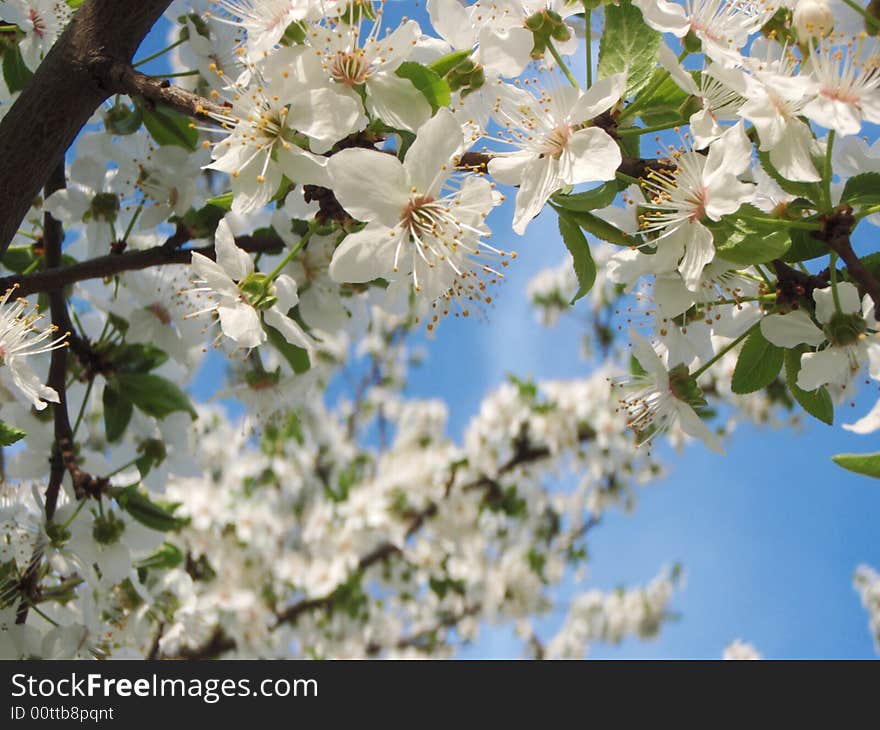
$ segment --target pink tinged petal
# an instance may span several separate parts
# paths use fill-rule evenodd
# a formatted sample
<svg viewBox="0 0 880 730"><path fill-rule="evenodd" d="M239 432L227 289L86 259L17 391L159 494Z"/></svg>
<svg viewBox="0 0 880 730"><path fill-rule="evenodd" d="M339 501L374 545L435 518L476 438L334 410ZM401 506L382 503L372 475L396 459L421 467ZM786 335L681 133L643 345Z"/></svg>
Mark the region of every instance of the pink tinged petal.
<svg viewBox="0 0 880 730"><path fill-rule="evenodd" d="M297 323L280 310L276 305L264 312L264 319L266 323L280 332L287 342L293 345L307 350L311 350L314 343L300 327Z"/></svg>
<svg viewBox="0 0 880 730"><path fill-rule="evenodd" d="M516 233L522 235L531 220L540 213L549 197L562 185L558 173L559 161L549 155L542 158L533 158L525 168L523 177L516 199L516 208L513 223L513 228Z"/></svg>
<svg viewBox="0 0 880 730"><path fill-rule="evenodd" d="M251 348L259 346L267 338L262 328L259 315L252 306L242 303L238 303L230 306L221 306L217 308L223 333L243 348Z"/></svg>
<svg viewBox="0 0 880 730"><path fill-rule="evenodd" d="M591 127L574 132L569 139L560 161L562 182L571 185L589 182L611 180L615 178L617 168L621 165L622 157L619 147L605 131Z"/></svg>
<svg viewBox="0 0 880 730"><path fill-rule="evenodd" d="M821 329L816 326L805 311L798 309L785 314L771 314L761 320L760 328L763 335L769 342L779 347L788 348L793 348L801 344L807 344L814 347L818 346L825 342L825 336Z"/></svg>
<svg viewBox="0 0 880 730"><path fill-rule="evenodd" d="M334 252L328 272L334 281L341 283L360 283L372 281L378 278L387 276L393 272L395 250L401 234L399 228L392 237L392 229L377 225L369 225L361 231L348 235ZM401 264L406 263L409 243L404 240L400 257Z"/></svg>
<svg viewBox="0 0 880 730"><path fill-rule="evenodd" d="M215 242L216 262L233 281L241 281L254 271L254 264L249 254L236 245L234 236L228 223L224 218L218 225L215 235Z"/></svg>
<svg viewBox="0 0 880 730"><path fill-rule="evenodd" d="M414 132L431 117L431 107L421 92L407 79L399 77L391 73L379 73L370 77L366 83L367 93L366 105L369 112L392 127Z"/></svg>
<svg viewBox="0 0 880 730"><path fill-rule="evenodd" d="M688 289L692 291L698 291L702 277L703 268L712 261L715 253L712 234L705 226L697 221L689 221L677 227L675 236L680 237L684 247L684 255L678 267Z"/></svg>
<svg viewBox="0 0 880 730"><path fill-rule="evenodd" d="M872 433L880 429L880 400L878 400L868 414L867 414L853 424L844 424L843 428L854 433L862 435Z"/></svg>
<svg viewBox="0 0 880 730"><path fill-rule="evenodd" d="M806 353L801 357L801 369L798 375L797 385L804 390L811 391L823 385L830 384L843 385L850 379L851 375L849 358L842 348L830 347L820 352Z"/></svg>
<svg viewBox="0 0 880 730"><path fill-rule="evenodd" d="M454 114L447 109L440 109L437 114L420 128L415 141L407 152L403 163L410 186L420 193L435 198L439 195L444 183L453 169L453 158L463 145L464 141L461 127Z"/></svg>
<svg viewBox="0 0 880 730"><path fill-rule="evenodd" d="M572 107L569 117L571 123L580 123L590 120L614 106L621 99L626 87L626 74L621 72L596 82L593 86L579 97Z"/></svg>
<svg viewBox="0 0 880 730"><path fill-rule="evenodd" d="M701 440L711 450L723 455L724 451L720 439L696 413L690 406L683 402L678 401L676 405L676 409L678 416L678 421L681 428L688 435Z"/></svg>
<svg viewBox="0 0 880 730"><path fill-rule="evenodd" d="M485 26L480 30L479 39L478 59L489 75L498 75L506 77L515 77L522 73L531 60L531 51L534 40L533 33L524 27L513 27L504 29Z"/></svg>
<svg viewBox="0 0 880 730"><path fill-rule="evenodd" d="M327 164L332 187L337 198L346 211L357 219L365 221L377 221L389 228L397 225L409 201L409 191L404 167L394 156L371 150L359 149L346 149L332 156Z"/></svg>

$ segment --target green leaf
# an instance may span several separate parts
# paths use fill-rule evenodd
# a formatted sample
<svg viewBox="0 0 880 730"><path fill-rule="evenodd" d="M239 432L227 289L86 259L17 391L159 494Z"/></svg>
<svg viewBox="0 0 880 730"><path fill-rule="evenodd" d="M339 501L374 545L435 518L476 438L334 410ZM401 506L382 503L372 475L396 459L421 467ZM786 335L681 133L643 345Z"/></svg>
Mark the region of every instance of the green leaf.
<svg viewBox="0 0 880 730"><path fill-rule="evenodd" d="M851 177L846 183L841 198L841 203L847 203L853 207L880 204L880 173L874 172L867 172Z"/></svg>
<svg viewBox="0 0 880 730"><path fill-rule="evenodd" d="M462 62L469 57L472 51L468 49L463 50L454 51L441 57L430 63L426 67L441 77L443 77Z"/></svg>
<svg viewBox="0 0 880 730"><path fill-rule="evenodd" d="M137 562L135 566L140 569L172 569L183 563L185 557L182 551L176 546L166 542L153 554Z"/></svg>
<svg viewBox="0 0 880 730"><path fill-rule="evenodd" d="M141 373L127 374L118 374L115 380L119 390L140 410L148 415L161 419L175 412L184 411L190 414L192 418L196 418L197 414L186 394L176 385L165 378L152 374Z"/></svg>
<svg viewBox="0 0 880 730"><path fill-rule="evenodd" d="M799 229L790 229L790 235L791 245L786 253L781 257L784 262L791 263L796 263L811 260L828 254L828 248L825 242L813 236L811 231Z"/></svg>
<svg viewBox="0 0 880 730"><path fill-rule="evenodd" d="M436 112L439 108L448 106L451 102L451 97L448 83L435 71L428 67L415 62L407 61L399 66L396 71L397 76L408 79L423 95L432 107L432 111Z"/></svg>
<svg viewBox="0 0 880 730"><path fill-rule="evenodd" d="M612 224L587 211L564 211L552 203L550 204L558 214L562 212L566 217L575 222L587 232L601 239L614 244L625 246L635 246L639 243L636 238L627 234Z"/></svg>
<svg viewBox="0 0 880 730"><path fill-rule="evenodd" d="M264 327L269 341L287 361L296 374L301 374L308 371L311 367L309 356L306 350L290 344L278 330L264 323Z"/></svg>
<svg viewBox="0 0 880 730"><path fill-rule="evenodd" d="M657 68L652 76L649 86L658 81L661 76L665 77L663 82L651 93L643 99L644 94L637 94L633 103L638 103L641 109L638 115L647 126L651 126L674 123L689 117L684 111L684 107L691 97L674 81L665 69Z"/></svg>
<svg viewBox="0 0 880 730"><path fill-rule="evenodd" d="M750 220L748 216L759 216L766 215L753 206L747 204L740 207L737 213L723 217L720 224L711 223L708 227L712 230L715 249L719 257L736 264L745 265L764 263L781 257L789 248L791 241L789 230L784 227Z"/></svg>
<svg viewBox="0 0 880 730"><path fill-rule="evenodd" d="M6 49L3 55L3 76L10 93L15 93L23 90L33 75L24 63L21 53L18 46L13 46Z"/></svg>
<svg viewBox="0 0 880 730"><path fill-rule="evenodd" d="M1 421L0 422L0 447L9 446L17 442L26 436L26 432L16 427Z"/></svg>
<svg viewBox="0 0 880 730"><path fill-rule="evenodd" d="M880 452L865 454L839 454L832 457L832 460L838 465L845 469L858 474L875 478L880 478Z"/></svg>
<svg viewBox="0 0 880 730"><path fill-rule="evenodd" d="M23 246L13 246L9 247L3 256L2 261L4 267L13 272L18 273L22 273L32 265L37 259L32 246L27 245Z"/></svg>
<svg viewBox="0 0 880 730"><path fill-rule="evenodd" d="M771 384L775 379L783 366L784 350L769 342L764 338L759 329L755 328L747 338L741 351L734 371L731 384L733 392L739 394L748 394L759 390Z"/></svg>
<svg viewBox="0 0 880 730"><path fill-rule="evenodd" d="M234 196L232 192L229 192L213 197L206 200L206 205L213 206L220 208L225 211L230 211L233 202Z"/></svg>
<svg viewBox="0 0 880 730"><path fill-rule="evenodd" d="M186 117L170 108L161 105L152 108L142 105L143 123L157 144L164 146L179 146L191 151L197 150L199 136L191 121Z"/></svg>
<svg viewBox="0 0 880 730"><path fill-rule="evenodd" d="M159 367L170 358L163 350L151 344L135 343L125 343L111 349L108 354L108 359L110 359L116 372L135 374L140 373L146 373Z"/></svg>
<svg viewBox="0 0 880 730"><path fill-rule="evenodd" d="M587 240L577 223L569 219L566 215L560 214L558 220L559 229L564 242L572 257L574 268L580 287L571 302L573 304L587 294L593 287L596 277L596 266L592 258Z"/></svg>
<svg viewBox="0 0 880 730"><path fill-rule="evenodd" d="M137 521L152 529L163 532L179 529L187 525L189 521L174 516L170 511L153 502L135 487L125 489L121 489L117 492L111 492L121 507Z"/></svg>
<svg viewBox="0 0 880 730"><path fill-rule="evenodd" d="M141 107L137 105L130 107L125 104L117 103L106 112L104 114L104 123L108 133L117 135L126 136L136 133L140 128L143 122L143 111Z"/></svg>
<svg viewBox="0 0 880 730"><path fill-rule="evenodd" d="M103 402L105 434L108 442L117 442L122 436L129 423L133 413L133 403L108 382L103 391Z"/></svg>
<svg viewBox="0 0 880 730"><path fill-rule="evenodd" d="M807 391L797 386L797 379L801 368L800 359L801 353L797 350L785 350L785 370L787 386L793 397L807 413L829 425L833 425L834 417L834 407L832 399L826 388L823 386L813 391Z"/></svg>
<svg viewBox="0 0 880 730"><path fill-rule="evenodd" d="M600 42L598 68L599 78L606 78L620 72L626 72L627 82L625 96L629 97L645 87L650 81L655 69L660 47L661 35L646 24L640 10L633 6L630 0L621 0L619 4L609 4L605 6L605 26Z"/></svg>
<svg viewBox="0 0 880 730"><path fill-rule="evenodd" d="M580 211L589 211L610 206L621 190L621 184L614 179L587 191L569 195L557 194L552 197L554 203L565 210Z"/></svg>

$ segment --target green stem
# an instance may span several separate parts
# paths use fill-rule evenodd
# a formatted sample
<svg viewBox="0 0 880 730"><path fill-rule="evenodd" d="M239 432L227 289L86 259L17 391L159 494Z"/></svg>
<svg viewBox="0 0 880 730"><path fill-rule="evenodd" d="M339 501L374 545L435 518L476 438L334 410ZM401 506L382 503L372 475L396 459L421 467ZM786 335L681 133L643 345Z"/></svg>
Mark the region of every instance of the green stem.
<svg viewBox="0 0 880 730"><path fill-rule="evenodd" d="M284 268L304 247L308 242L315 231L317 227L317 223L313 222L307 231L294 248L290 251L267 277L265 281L265 286L267 290L269 286L280 274Z"/></svg>
<svg viewBox="0 0 880 730"><path fill-rule="evenodd" d="M94 378L90 378L87 385L85 394L78 413L72 432L72 438L75 438L79 427L83 419L86 406L90 396L94 382Z"/></svg>
<svg viewBox="0 0 880 730"><path fill-rule="evenodd" d="M79 501L76 509L72 515L65 521L61 527L63 529L67 529L77 517L85 505L87 500L83 499Z"/></svg>
<svg viewBox="0 0 880 730"><path fill-rule="evenodd" d="M876 204L862 209L855 214L855 219L860 220L876 213L880 213L880 204Z"/></svg>
<svg viewBox="0 0 880 730"><path fill-rule="evenodd" d="M557 63L560 69L573 87L580 89L580 85L567 66L552 42L551 40L546 46Z"/></svg>
<svg viewBox="0 0 880 730"><path fill-rule="evenodd" d="M621 172L617 171L615 174L616 178L631 185L641 186L642 181L636 178Z"/></svg>
<svg viewBox="0 0 880 730"><path fill-rule="evenodd" d="M814 231L821 228L820 223L809 221L800 221L781 218L777 218L769 216L741 216L742 220L763 224L774 225L789 228Z"/></svg>
<svg viewBox="0 0 880 730"><path fill-rule="evenodd" d="M6 25L0 25L0 32L15 32L19 30L19 26L12 24Z"/></svg>
<svg viewBox="0 0 880 730"><path fill-rule="evenodd" d="M128 225L121 241L122 243L126 243L133 229L136 222L144 207L145 201L141 199L141 201L132 217Z"/></svg>
<svg viewBox="0 0 880 730"><path fill-rule="evenodd" d="M832 158L833 146L835 138L835 130L830 130L827 137L826 151L824 162L823 181L824 193L828 212L832 207L831 189L832 175Z"/></svg>
<svg viewBox="0 0 880 730"><path fill-rule="evenodd" d="M641 135L664 130L673 129L682 125L687 124L687 120L678 120L673 123L667 123L646 127L629 127L617 130L617 135L622 136Z"/></svg>
<svg viewBox="0 0 880 730"><path fill-rule="evenodd" d="M586 74L587 88L592 87L592 39L591 16L592 10L588 7L586 2L584 2L585 12L585 30L586 52Z"/></svg>
<svg viewBox="0 0 880 730"><path fill-rule="evenodd" d="M837 265L838 255L835 251L830 254L829 266L830 280L830 284L832 291L833 300L836 312L841 313L842 309L840 301L838 288Z"/></svg>
<svg viewBox="0 0 880 730"><path fill-rule="evenodd" d="M709 360L694 372L690 375L696 380L710 368L748 336L757 325L754 325L741 335L724 347Z"/></svg>
<svg viewBox="0 0 880 730"><path fill-rule="evenodd" d="M131 467L136 465L140 457L138 457L125 464L124 464L106 475L105 479L109 479L127 469Z"/></svg>
<svg viewBox="0 0 880 730"><path fill-rule="evenodd" d="M200 74L200 70L192 70L190 71L185 71L173 73L169 73L157 74L153 75L153 78L173 78L195 76Z"/></svg>
<svg viewBox="0 0 880 730"><path fill-rule="evenodd" d="M867 12L867 10L854 0L843 0L847 5L862 16L866 22L875 29L880 29L880 20Z"/></svg>
<svg viewBox="0 0 880 730"><path fill-rule="evenodd" d="M161 56L184 43L186 39L181 39L168 46L134 63L132 67L137 68Z"/></svg>

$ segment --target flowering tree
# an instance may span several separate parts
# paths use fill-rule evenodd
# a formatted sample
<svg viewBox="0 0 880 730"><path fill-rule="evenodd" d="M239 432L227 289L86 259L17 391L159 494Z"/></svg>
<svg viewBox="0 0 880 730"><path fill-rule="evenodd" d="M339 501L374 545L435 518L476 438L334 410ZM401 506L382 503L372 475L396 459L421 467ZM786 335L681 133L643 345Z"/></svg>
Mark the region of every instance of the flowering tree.
<svg viewBox="0 0 880 730"><path fill-rule="evenodd" d="M10 0L0 3L3 83L0 93L0 251L5 275L0 286L0 442L6 449L0 498L0 654L13 657L448 656L486 622L513 622L530 656L583 656L591 643L654 635L666 620L679 569L663 568L647 586L570 596L558 587L580 573L588 536L608 509L633 509L636 489L661 472L648 443L697 439L716 451L736 419L782 424L805 415L828 423L860 378L880 379L878 253L856 254L856 229L880 223L880 149L862 138L880 118L877 8L849 0L687 0L476 2L428 0L429 22L386 22L384 9L366 0L138 0ZM486 396L459 444L445 436L446 405L405 397L413 335L487 310L516 255L507 244L539 215L557 216L565 267L535 274L529 296L547 325L566 312L590 312L585 344L607 361L593 376L573 381L512 380ZM192 401L186 389L210 349L228 356L227 408ZM164 13L171 31L166 49L135 60L136 49ZM855 579L877 633L877 575L865 565ZM842 468L880 477L880 454L836 456ZM564 599L567 615L555 636L541 635L533 622ZM879 405L848 429L865 434L880 427ZM757 657L754 647L735 641L725 655ZM495 212L507 193L515 197L512 221ZM168 63L159 77L138 69L160 57ZM326 388L342 381L346 393L332 406ZM562 476L575 487L553 489Z"/></svg>

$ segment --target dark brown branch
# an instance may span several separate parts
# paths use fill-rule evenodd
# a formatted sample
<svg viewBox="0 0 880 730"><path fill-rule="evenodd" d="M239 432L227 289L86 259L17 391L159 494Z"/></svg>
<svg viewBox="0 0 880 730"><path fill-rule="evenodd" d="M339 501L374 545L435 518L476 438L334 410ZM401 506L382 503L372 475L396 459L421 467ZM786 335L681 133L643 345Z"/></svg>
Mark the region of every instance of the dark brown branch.
<svg viewBox="0 0 880 730"><path fill-rule="evenodd" d="M73 447L72 431L68 415L66 395L67 347L59 347L52 351L47 385L56 391L60 402L52 404L54 427L54 439L50 464L50 474L45 496L45 516L47 524L53 520L68 457ZM16 614L16 624L26 624L30 605L36 602L39 578L39 569L42 562L40 554L36 553L32 558L20 586L22 598ZM45 213L43 229L44 251L44 265L57 267L61 262L64 233L61 223L53 218L49 213ZM58 289L48 294L53 325L63 332L68 331L70 323L63 289ZM66 187L64 162L62 157L54 166L44 191L47 196Z"/></svg>
<svg viewBox="0 0 880 730"><path fill-rule="evenodd" d="M115 93L125 94L131 97L140 97L154 104L164 104L185 115L193 118L216 121L212 115L228 115L229 108L186 90L173 85L168 81L146 75L136 70L128 63L119 62L111 65L107 70L107 85Z"/></svg>
<svg viewBox="0 0 880 730"><path fill-rule="evenodd" d="M67 266L54 266L38 273L0 278L0 293L17 284L17 295L24 296L44 292L51 292L81 281L109 277L128 271L141 270L157 266L172 264L188 264L194 251L214 259L214 247L210 246L194 249L183 249L167 243L147 249L103 256ZM249 252L277 253L284 249L282 239L242 236L235 239L241 248Z"/></svg>
<svg viewBox="0 0 880 730"><path fill-rule="evenodd" d="M870 297L874 303L876 320L880 321L880 283L867 268L853 249L851 243L851 233L856 224L856 220L851 207L843 204L834 214L826 218L821 238L825 240L830 249L839 255L845 264L850 275Z"/></svg>
<svg viewBox="0 0 880 730"><path fill-rule="evenodd" d="M777 279L776 301L778 305L785 307L798 305L800 298L813 301L813 292L817 289L822 289L828 286L830 279L830 270L827 269L815 275L803 272L790 266L781 260L775 260L772 262Z"/></svg>
<svg viewBox="0 0 880 730"><path fill-rule="evenodd" d="M128 63L148 32L170 4L170 0L86 0L3 119L0 124L0 255L5 253L20 224L56 166L79 132L98 107L116 91L107 85L108 71L120 62Z"/></svg>
<svg viewBox="0 0 880 730"><path fill-rule="evenodd" d="M204 660L215 659L224 653L235 649L236 645L235 641L226 635L222 628L217 627L209 639L203 645L193 648L185 648L181 650L177 658L185 660Z"/></svg>

